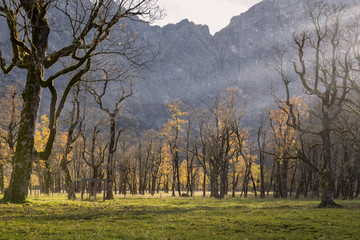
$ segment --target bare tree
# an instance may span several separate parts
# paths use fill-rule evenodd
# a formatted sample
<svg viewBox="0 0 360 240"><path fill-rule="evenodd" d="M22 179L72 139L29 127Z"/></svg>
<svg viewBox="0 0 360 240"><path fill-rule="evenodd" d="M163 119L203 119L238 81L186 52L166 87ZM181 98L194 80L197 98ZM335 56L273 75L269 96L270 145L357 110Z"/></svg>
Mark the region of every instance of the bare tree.
<svg viewBox="0 0 360 240"><path fill-rule="evenodd" d="M18 130L20 118L20 110L21 102L20 91L20 87L18 83L14 85L8 85L5 90L4 97L0 101L0 119L1 117L0 126L0 139L6 144L2 147L8 148L8 152L0 161L0 192L4 193L4 164L13 164L13 160L15 151L15 146L17 141L18 135Z"/></svg>
<svg viewBox="0 0 360 240"><path fill-rule="evenodd" d="M86 73L90 68L93 57L101 53L96 51L100 44L106 40L115 26L124 19L139 20L136 16L141 16L150 20L158 15L158 9L156 5L156 0L122 0L118 1L106 0L93 1L73 0L56 1L52 0L3 0L0 4L0 16L6 19L11 42L12 54L10 64L4 55L0 53L0 65L3 73L8 74L15 68L24 69L27 73L25 88L23 95L24 102L21 117L18 142L14 162L14 166L9 187L5 193L4 200L14 202L24 201L27 195L33 161L38 157L45 160L49 158L56 134L57 122L71 89ZM43 152L37 153L34 149L34 135L43 88L47 88L51 92L50 113L50 121L49 125L50 135L46 148ZM55 11L66 19L72 38L68 44L48 54L49 38L50 34L56 26L52 25L49 20L49 11ZM55 84L65 75L71 75L70 80L65 83L65 88L58 103L58 89ZM62 66L58 64L61 60L64 63L68 63ZM45 71L49 71L50 75L45 75Z"/></svg>
<svg viewBox="0 0 360 240"><path fill-rule="evenodd" d="M267 146L266 145L266 130L264 130L264 117L263 114L260 121L260 125L257 131L257 145L259 153L260 176L260 198L265 198L265 166L266 154L265 150Z"/></svg>
<svg viewBox="0 0 360 240"><path fill-rule="evenodd" d="M65 176L65 183L69 201L70 200L76 200L75 189L70 172L69 165L71 162L68 157L72 150L72 146L77 140L80 135L82 126L82 120L80 114L80 98L79 100L80 88L78 84L73 90L72 104L70 112L69 127L67 133L67 138L63 155L60 164L60 166Z"/></svg>
<svg viewBox="0 0 360 240"><path fill-rule="evenodd" d="M114 162L114 155L116 151L118 141L121 133L123 129L117 130L117 116L122 109L125 99L133 95L132 85L133 85L132 78L126 87L124 81L120 81L123 72L120 73L120 76L111 76L114 72L109 72L104 69L103 70L105 73L105 77L103 86L101 91L99 93L95 88L89 87L89 91L93 96L96 102L99 106L101 110L107 114L109 118L109 138L110 138L108 150L107 171L106 177L107 179L106 199L113 199L113 182L114 168L113 170ZM117 98L111 107L106 106L104 99L106 95L109 90L110 85L112 90L116 89L116 92L120 92L120 95L114 98ZM118 80L112 84L112 80ZM118 86L120 82L120 89L117 89ZM114 77L114 79L111 78Z"/></svg>
<svg viewBox="0 0 360 240"><path fill-rule="evenodd" d="M93 126L88 129L89 133L87 135L86 126L82 127L84 128L81 132L82 142L83 140L82 151L82 157L86 164L91 168L92 174L91 178L96 179L103 178L102 174L101 169L106 157L106 151L108 147L108 144L104 144L103 137L101 134L101 128L105 121L103 120L94 122ZM97 190L95 182L91 182L90 191L90 195L95 195Z"/></svg>
<svg viewBox="0 0 360 240"><path fill-rule="evenodd" d="M196 167L195 161L196 153L195 148L196 150L196 142L194 138L195 133L193 128L192 127L192 117L189 115L187 124L186 129L186 145L185 149L186 171L186 180L187 178L186 184L187 194L191 196L195 195L194 194L195 188L195 181L200 167Z"/></svg>
<svg viewBox="0 0 360 240"><path fill-rule="evenodd" d="M240 128L241 124L241 120L244 113L244 107L246 102L240 89L236 88L229 88L216 98L214 100L213 106L210 106L205 112L206 119L204 119L199 122L200 138L198 143L195 147L195 153L204 170L204 172L208 174L210 181L211 197L220 198L224 198L228 191L228 179L230 163L230 159L232 159L237 151L241 151L242 143L242 132Z"/></svg>
<svg viewBox="0 0 360 240"><path fill-rule="evenodd" d="M309 1L307 5L306 10L311 22L311 30L302 32L294 35L294 40L298 61L293 62L294 72L298 77L307 94L315 101L319 101L320 111L310 111L319 121L320 125L320 129L311 128L311 126L303 126L299 120L299 116L296 113L294 104L290 100L291 98L289 85L291 81L284 72L281 64L279 70L285 86L287 99L283 103L288 107L280 107L288 116L287 124L304 134L312 134L319 137L322 148L321 164L320 169L322 196L322 200L319 207L327 207L338 206L333 200L333 187L332 176L333 170L332 165L333 161L331 148L332 144L332 134L334 130L334 123L337 118L341 114L348 91L348 79L351 71L350 66L350 55L351 47L347 45L344 39L342 29L344 21L343 16L345 12L344 6L336 4L329 4L322 2L311 2Z"/></svg>
<svg viewBox="0 0 360 240"><path fill-rule="evenodd" d="M146 187L147 187L146 183L147 183L150 177L149 174L151 166L151 162L153 147L155 139L155 136L153 130L149 130L144 133L140 138L139 136L139 140L137 144L137 151L136 156L138 164L139 180L139 193L143 195L145 194Z"/></svg>
<svg viewBox="0 0 360 240"><path fill-rule="evenodd" d="M188 115L188 113L182 111L183 104L178 98L172 102L167 104L170 113L172 114L171 119L169 119L167 123L165 123L162 131L162 135L165 139L169 147L170 152L172 156L172 167L173 171L172 178L173 176L172 191L172 196L175 196L175 187L176 185L179 196L181 196L180 179L180 155L183 150L181 144L183 136L182 131L183 133L183 126L188 120L184 120L184 116Z"/></svg>
<svg viewBox="0 0 360 240"><path fill-rule="evenodd" d="M196 156L197 160L203 171L203 184L202 188L203 192L203 197L207 196L206 195L207 184L206 183L207 179L207 175L209 175L209 171L207 161L209 157L209 152L208 143L206 139L206 124L209 116L207 111L198 111L194 113L194 116L196 120L196 124L199 132L194 138L194 153L192 153Z"/></svg>

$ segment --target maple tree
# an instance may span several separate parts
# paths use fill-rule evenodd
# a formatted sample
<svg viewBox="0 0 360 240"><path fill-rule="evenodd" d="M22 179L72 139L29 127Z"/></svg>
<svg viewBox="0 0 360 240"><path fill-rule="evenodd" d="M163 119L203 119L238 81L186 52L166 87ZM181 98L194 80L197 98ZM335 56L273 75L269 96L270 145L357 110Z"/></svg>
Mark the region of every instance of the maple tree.
<svg viewBox="0 0 360 240"><path fill-rule="evenodd" d="M297 60L292 62L294 72L304 88L306 93L319 103L319 112L311 111L312 116L316 118L319 122L319 129L308 127L303 125L296 114L294 104L290 102L291 97L290 92L290 79L284 70L283 53L279 55L279 63L277 69L284 83L286 95L286 100L282 102L288 107L288 109L282 108L287 115L287 124L302 134L310 134L319 137L322 148L321 161L320 168L314 168L319 170L320 174L322 194L322 200L318 207L338 207L333 198L334 186L332 176L333 169L332 142L336 119L340 116L344 109L344 104L347 98L348 92L348 80L352 73L352 63L353 55L352 46L344 35L342 26L346 26L347 19L343 17L346 9L344 5L321 2L308 2L305 9L311 24L311 30L300 32L294 35L294 43L297 54Z"/></svg>
<svg viewBox="0 0 360 240"><path fill-rule="evenodd" d="M271 139L272 147L275 152L272 153L275 159L278 163L280 176L277 178L282 181L279 182L280 197L287 198L288 194L288 182L289 160L297 160L298 151L300 151L299 146L297 146L299 139L298 132L292 127L287 124L288 118L289 107L284 104L280 103L280 109L271 109L269 113L269 117L271 129ZM293 111L296 115L298 119L296 120L300 123L303 123L307 118L309 114L309 108L305 102L303 101L301 97L297 97L294 95L289 101L293 107Z"/></svg>
<svg viewBox="0 0 360 240"><path fill-rule="evenodd" d="M58 121L70 91L75 84L82 80L83 76L90 70L92 61L101 55L121 52L121 46L115 49L96 51L103 42L108 39L113 29L117 27L119 22L126 18L131 19L140 15L145 19L151 20L160 16L155 0L123 0L119 1L103 0L85 3L81 0L66 0L62 1L44 0L7 0L0 3L0 15L6 22L9 32L11 54L9 58L0 52L0 66L3 74L9 74L14 68L23 69L27 74L24 86L22 113L20 120L18 139L10 184L5 193L4 201L19 202L24 201L27 195L33 163L38 158L46 160L50 157L56 135ZM50 134L45 149L41 152L37 152L34 147L35 130L42 96L42 91L45 87L51 94L49 113L49 124ZM50 10L58 11L64 18L66 27L70 30L70 41L63 41L63 46L48 53L49 38L50 34L57 27L48 19L51 18ZM64 89L56 88L58 81L63 81ZM122 55L132 58L125 51ZM60 61L65 64L56 64Z"/></svg>
<svg viewBox="0 0 360 240"><path fill-rule="evenodd" d="M167 123L164 124L162 131L162 136L165 138L172 156L172 170L173 168L172 177L173 177L172 182L172 195L175 196L175 187L176 185L179 196L181 195L180 180L180 152L183 151L180 143L183 135L182 134L184 130L183 125L188 121L183 118L189 114L181 110L183 103L179 100L175 100L175 101L167 104L168 109L171 114L171 119L169 119Z"/></svg>

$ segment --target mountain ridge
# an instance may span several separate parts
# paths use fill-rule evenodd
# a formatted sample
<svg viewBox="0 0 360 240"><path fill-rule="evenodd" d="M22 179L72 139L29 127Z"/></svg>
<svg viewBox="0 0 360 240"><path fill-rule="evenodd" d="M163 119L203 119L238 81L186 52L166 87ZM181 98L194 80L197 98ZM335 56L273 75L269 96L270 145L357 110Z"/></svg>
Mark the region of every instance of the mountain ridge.
<svg viewBox="0 0 360 240"><path fill-rule="evenodd" d="M270 107L274 100L272 93L281 94L281 81L272 69L270 60L274 55L274 47L289 48L292 43L292 32L296 31L305 22L304 5L307 0L264 0L251 7L248 11L233 17L227 26L213 35L210 34L209 27L205 25L199 25L185 19L175 24L168 24L162 27L154 26L144 23L124 21L130 25L128 28L131 34L137 33L139 44L161 47L161 53L156 62L152 64L150 71L141 69L140 74L141 78L134 87L134 96L129 99L128 106L133 115L137 117L144 128L155 128L159 129L169 116L166 110L165 103L177 97L192 108L204 107L211 98L217 95L228 87L233 86L239 87L249 96L248 111L248 122L252 124L260 112ZM53 31L50 36L51 41L49 51L63 45L71 35L67 30L61 17L55 14L53 24L60 26L63 31ZM10 45L5 25L0 23L0 43L2 47ZM359 3L355 0L330 0L326 2L344 3L357 6ZM5 78L10 79L24 78L24 73L20 70ZM8 57L12 54L7 51Z"/></svg>

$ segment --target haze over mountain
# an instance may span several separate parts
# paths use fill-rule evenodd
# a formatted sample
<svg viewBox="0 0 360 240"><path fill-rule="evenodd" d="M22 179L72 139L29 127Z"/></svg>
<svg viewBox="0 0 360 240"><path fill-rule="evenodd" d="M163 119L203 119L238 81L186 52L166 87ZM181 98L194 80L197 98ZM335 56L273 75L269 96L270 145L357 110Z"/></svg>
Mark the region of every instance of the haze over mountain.
<svg viewBox="0 0 360 240"><path fill-rule="evenodd" d="M306 0L265 0L257 4L241 15L233 17L229 25L212 36L206 25L196 25L186 19L176 24L170 24L162 28L158 27L150 27L145 30L147 36L153 36L163 47L161 61L153 66L153 71L145 75L146 80L137 86L136 97L142 103L140 109L140 119L145 119L150 126L160 124L166 116L160 107L165 101L180 97L186 104L194 107L203 106L216 95L227 87L236 86L242 89L250 98L247 106L248 120L254 120L261 112L269 107L274 101L273 93L279 95L283 94L281 80L273 70L271 61L275 54L275 48L291 48L293 33L302 29L307 21L305 10ZM357 0L334 0L326 2L335 2L352 5L359 5Z"/></svg>
<svg viewBox="0 0 360 240"><path fill-rule="evenodd" d="M142 80L137 82L133 96L129 105L130 109L139 120L143 127L150 128L150 127L159 128L166 120L168 115L163 104L167 101L178 98L191 107L198 107L205 106L209 100L230 86L236 86L240 88L249 96L248 111L248 120L254 120L260 112L275 101L270 93L281 94L281 81L273 70L270 61L274 55L274 47L290 48L292 43L292 33L302 28L306 22L304 7L307 0L265 0L257 4L241 15L233 17L229 25L214 35L210 35L209 28L205 25L196 25L186 19L176 24L170 24L163 27L153 26L143 23L131 23L129 29L138 36L139 42L161 47L161 53L157 62L152 65L150 71L146 70L141 72ZM66 29L67 25L62 23L61 16L54 16L55 23L63 29L52 32L50 37L51 41L49 51L71 39L71 34ZM10 45L6 27L1 21L0 34L1 49ZM332 0L330 1L359 6L358 0ZM25 77L21 71L15 71L10 78L20 78Z"/></svg>
<svg viewBox="0 0 360 240"><path fill-rule="evenodd" d="M162 28L158 27L150 27L145 30L151 32L146 35L152 35L163 47L161 61L153 66L153 71L145 75L146 81L137 86L136 97L142 104L137 112L141 113L140 119L146 119L150 125L159 125L167 115L160 107L168 100L179 98L192 107L204 106L212 97L217 95L227 87L236 86L242 89L249 97L248 110L250 119L255 118L257 113L274 101L270 91L272 85L281 83L276 81L277 77L268 62L274 53L274 46L288 47L294 30L297 24L304 19L304 1L274 0L266 0L250 8L247 12L233 18L228 26L213 36L209 32L208 26L202 25L196 25L186 19L177 24L170 24Z"/></svg>

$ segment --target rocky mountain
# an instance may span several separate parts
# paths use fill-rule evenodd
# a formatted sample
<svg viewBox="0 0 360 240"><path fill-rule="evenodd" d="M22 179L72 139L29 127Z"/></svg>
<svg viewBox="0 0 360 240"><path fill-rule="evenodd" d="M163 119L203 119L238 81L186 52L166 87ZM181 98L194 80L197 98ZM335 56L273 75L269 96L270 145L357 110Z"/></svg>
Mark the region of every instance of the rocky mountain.
<svg viewBox="0 0 360 240"><path fill-rule="evenodd" d="M212 36L207 26L195 24L186 20L176 24L170 24L162 28L158 27L149 27L163 47L163 53L161 57L161 61L153 66L153 71L144 75L146 80L137 87L137 98L142 104L140 108L140 119L144 119L151 126L164 122L166 115L160 106L167 100L179 98L192 107L204 106L210 97L218 94L228 86L236 86L242 89L249 97L247 108L247 121L250 125L262 112L274 104L273 94L281 96L283 92L281 79L273 70L272 60L275 53L275 48L291 49L293 33L307 27L307 21L305 10L306 0L264 0L240 15L233 17L229 25ZM327 0L326 2L335 2L359 7L359 0Z"/></svg>
<svg viewBox="0 0 360 240"><path fill-rule="evenodd" d="M141 80L137 81L135 88L135 94L128 105L133 113L139 120L143 127L150 128L150 127L159 128L166 121L168 114L165 109L164 103L175 98L179 98L191 107L197 107L204 106L211 98L230 86L238 86L249 96L248 111L248 123L256 119L258 113L267 108L275 101L270 93L281 94L281 83L276 73L272 70L271 61L275 53L274 48L291 48L293 32L297 31L306 26L306 20L304 8L307 0L264 0L240 15L233 17L229 25L214 35L211 35L207 26L194 24L186 19L176 24L170 24L162 27L136 22L129 22L129 30L137 34L140 43L161 48L160 55L150 69L141 71ZM49 50L61 45L67 39L71 39L70 33L66 31L66 24L61 23L61 17L54 13L54 23L60 27L50 35L52 43ZM0 21L0 47L9 46L9 42L6 28L4 24ZM359 6L358 0L327 0L327 2L338 2L355 6ZM20 72L14 72L13 78L20 78L24 74Z"/></svg>
<svg viewBox="0 0 360 240"><path fill-rule="evenodd" d="M262 109L267 107L274 101L270 89L279 85L278 78L273 71L269 61L274 53L274 47L288 47L294 30L299 22L304 20L303 6L304 1L292 0L265 0L251 8L246 12L233 18L228 26L213 36L209 32L208 26L196 25L188 20L184 20L177 24L171 24L164 27L150 27L163 47L163 53L161 57L161 61L153 66L153 71L145 75L146 80L137 87L137 99L143 103L140 108L141 115L140 119L147 119L150 125L161 123L166 114L157 107L166 101L175 98L180 98L188 105L196 107L206 104L210 97L218 94L228 86L238 86L249 96L248 111L249 120L253 120Z"/></svg>

